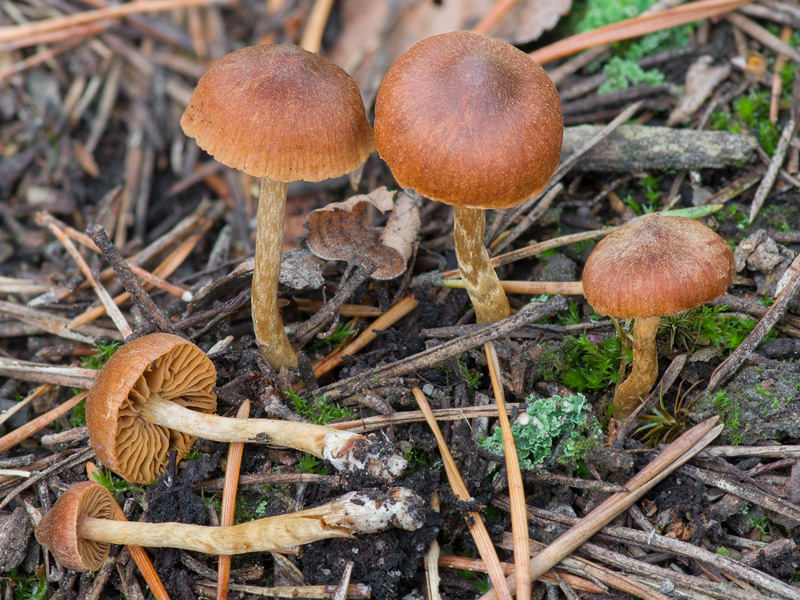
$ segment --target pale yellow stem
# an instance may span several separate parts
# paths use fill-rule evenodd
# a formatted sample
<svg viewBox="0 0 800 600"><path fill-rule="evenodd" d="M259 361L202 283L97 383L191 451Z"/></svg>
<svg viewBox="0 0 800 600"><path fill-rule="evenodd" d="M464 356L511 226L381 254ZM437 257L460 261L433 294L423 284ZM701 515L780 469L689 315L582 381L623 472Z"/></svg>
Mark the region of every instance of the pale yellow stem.
<svg viewBox="0 0 800 600"><path fill-rule="evenodd" d="M454 236L456 255L462 278L473 305L478 323L491 323L510 316L510 307L505 293L499 283L498 277L490 262L489 256L484 244L485 214L482 209L455 207Z"/></svg>
<svg viewBox="0 0 800 600"><path fill-rule="evenodd" d="M152 396L140 411L140 416L144 421L205 439L227 443L238 442L262 443L304 451L324 459L326 451L345 443L351 438L340 440L336 434L342 434L339 430L325 426L296 422L291 422L269 419L236 419L190 410L175 403ZM361 435L351 439L361 439Z"/></svg>
<svg viewBox="0 0 800 600"><path fill-rule="evenodd" d="M257 218L257 227L255 257L255 265L252 286L252 316L255 335L259 350L277 372L283 367L297 368L297 353L291 344L285 331L278 306L278 291L283 242L283 233L285 208L288 184L262 177Z"/></svg>
<svg viewBox="0 0 800 600"><path fill-rule="evenodd" d="M633 329L633 360L631 373L625 381L618 385L614 399L614 416L619 419L623 419L632 413L640 403L640 398L647 394L655 383L658 375L658 362L656 340L660 318L656 317L636 318Z"/></svg>

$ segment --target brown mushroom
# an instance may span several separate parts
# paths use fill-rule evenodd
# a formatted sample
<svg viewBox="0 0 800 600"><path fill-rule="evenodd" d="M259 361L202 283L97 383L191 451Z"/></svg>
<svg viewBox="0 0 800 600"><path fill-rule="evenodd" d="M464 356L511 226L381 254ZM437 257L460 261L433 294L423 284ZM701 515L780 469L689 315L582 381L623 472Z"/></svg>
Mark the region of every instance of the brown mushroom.
<svg viewBox="0 0 800 600"><path fill-rule="evenodd" d="M255 267L252 288L252 312L255 335L261 352L275 369L297 366L297 355L284 330L277 303L285 208L288 182L299 180L316 181L345 174L356 169L376 147L357 85L345 71L324 58L295 46L262 45L240 49L213 63L199 81L181 120L183 131L219 162L262 179L257 220Z"/></svg>
<svg viewBox="0 0 800 600"><path fill-rule="evenodd" d="M221 555L268 551L330 538L349 538L358 533L372 533L392 526L414 531L425 522L424 501L413 492L405 488L390 488L386 491L370 489L350 493L321 506L280 516L265 518L229 527L210 527L178 523L153 523L118 521L112 520L113 498L108 490L95 482L87 481L72 486L62 494L36 527L35 535L38 541L50 551L61 565L75 571L94 571L100 568L107 557L111 544L175 548Z"/></svg>
<svg viewBox="0 0 800 600"><path fill-rule="evenodd" d="M199 348L183 338L169 334L157 333L138 338L121 347L102 368L90 390L86 405L86 418L91 442L95 452L104 465L130 482L149 483L162 473L171 450L177 450L179 458L183 456L197 437L224 442L253 442L298 449L328 460L339 470L363 470L381 479L388 480L400 475L407 463L386 443L331 427L266 419L239 420L215 415L216 399L213 388L216 382L216 371L213 364Z"/></svg>
<svg viewBox="0 0 800 600"><path fill-rule="evenodd" d="M413 46L390 69L377 94L375 112L375 133L378 150L401 186L415 189L420 195L455 206L455 249L461 273L476 312L477 322L492 322L508 316L510 308L483 243L486 209L510 208L542 190L559 163L564 124L557 89L542 68L521 51L503 41L465 32L451 32L427 38Z"/></svg>
<svg viewBox="0 0 800 600"><path fill-rule="evenodd" d="M722 238L706 226L692 219L653 213L639 218L600 241L588 258L583 271L583 285L585 298L599 314L624 319L635 319L633 330L633 364L630 376L617 387L614 399L614 415L623 419L634 411L639 401L652 387L658 376L656 337L660 317L673 315L690 310L723 294L731 283L735 272L733 253Z"/></svg>

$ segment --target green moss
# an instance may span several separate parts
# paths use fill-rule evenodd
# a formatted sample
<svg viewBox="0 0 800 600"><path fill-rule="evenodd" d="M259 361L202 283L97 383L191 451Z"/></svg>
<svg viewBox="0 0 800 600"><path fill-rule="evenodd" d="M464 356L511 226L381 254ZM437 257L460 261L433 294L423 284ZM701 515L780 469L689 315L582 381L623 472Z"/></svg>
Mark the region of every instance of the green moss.
<svg viewBox="0 0 800 600"><path fill-rule="evenodd" d="M619 381L619 366L622 353L620 339L616 336L604 339L596 343L586 336L565 336L561 344L553 348L545 349L540 360L540 367L542 375L546 380L557 381L572 389L581 392L587 389L603 389ZM626 353L628 361L632 360L632 354L629 348Z"/></svg>
<svg viewBox="0 0 800 600"><path fill-rule="evenodd" d="M769 120L770 90L751 90L747 95L737 98L732 104L730 113L719 110L712 113L710 125L712 129L724 130L736 133L741 132L748 132L756 136L759 142L767 154L773 154L779 140L781 131L780 127ZM782 102L790 102L789 91L784 90Z"/></svg>
<svg viewBox="0 0 800 600"><path fill-rule="evenodd" d="M614 43L615 56L610 59L602 69L609 79L597 91L602 94L625 89L631 85L659 85L665 78L658 70L645 71L633 62L653 53L684 46L689 43L691 33L695 26L689 24L656 32L631 40ZM588 0L584 7L574 7L571 22L576 32L584 32L637 16L654 4L657 0ZM600 64L595 64L594 68L600 68Z"/></svg>
<svg viewBox="0 0 800 600"><path fill-rule="evenodd" d="M757 320L750 318L728 313L725 306L719 307L704 306L670 317L665 317L661 319L659 330L662 334L669 336L668 346L670 350L674 348L690 351L694 350L698 345L712 345L722 349L731 351L738 347L757 324ZM770 331L764 339L771 339L777 336L777 331Z"/></svg>
<svg viewBox="0 0 800 600"><path fill-rule="evenodd" d="M295 412L300 416L317 425L326 425L332 422L352 417L353 411L347 408L342 407L335 403L328 403L324 397L318 397L313 399L309 399L290 390L285 392L287 399L289 399Z"/></svg>
<svg viewBox="0 0 800 600"><path fill-rule="evenodd" d="M48 585L46 578L33 575L29 575L16 569L3 574L3 576L0 580L0 588L3 598L13 598L13 600L43 600L47 599Z"/></svg>
<svg viewBox="0 0 800 600"><path fill-rule="evenodd" d="M742 412L740 407L730 399L725 391L719 391L712 399L712 404L716 410L722 422L729 431L731 435L732 443L736 445L740 444L742 440L741 431L741 424Z"/></svg>
<svg viewBox="0 0 800 600"><path fill-rule="evenodd" d="M646 71L633 60L614 56L611 58L603 68L603 72L608 78L598 87L598 94L605 94L626 89L631 86L643 85L654 86L660 85L664 80L664 75L658 70L650 70Z"/></svg>

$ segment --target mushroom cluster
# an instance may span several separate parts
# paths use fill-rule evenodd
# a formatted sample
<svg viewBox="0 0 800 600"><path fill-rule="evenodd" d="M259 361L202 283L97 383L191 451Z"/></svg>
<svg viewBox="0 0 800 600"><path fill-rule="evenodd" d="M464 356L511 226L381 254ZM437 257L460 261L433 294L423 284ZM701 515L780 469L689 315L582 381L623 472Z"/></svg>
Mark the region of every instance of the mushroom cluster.
<svg viewBox="0 0 800 600"><path fill-rule="evenodd" d="M600 241L587 259L583 273L584 294L589 304L600 314L622 319L635 319L633 330L633 361L631 375L617 387L614 399L614 415L624 419L634 411L640 400L653 386L658 375L656 338L660 317L678 314L699 306L723 294L732 282L735 273L733 254L725 240L703 224L688 218L653 213L640 217Z"/></svg>

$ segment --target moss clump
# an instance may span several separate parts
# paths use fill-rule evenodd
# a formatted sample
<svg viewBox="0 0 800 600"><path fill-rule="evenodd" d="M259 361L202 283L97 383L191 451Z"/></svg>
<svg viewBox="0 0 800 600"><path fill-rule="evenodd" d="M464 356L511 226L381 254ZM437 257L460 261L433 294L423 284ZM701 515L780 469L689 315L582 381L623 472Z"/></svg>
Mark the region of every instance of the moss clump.
<svg viewBox="0 0 800 600"><path fill-rule="evenodd" d="M565 336L561 344L545 350L539 363L543 379L559 382L573 390L581 392L587 389L594 390L604 389L618 382L620 361L622 353L621 342L618 336L597 340L584 336ZM628 348L626 352L628 363L632 360L632 351Z"/></svg>

